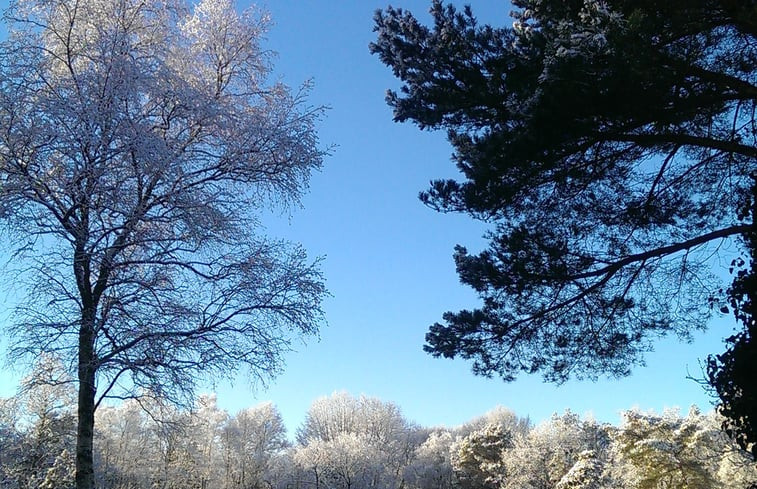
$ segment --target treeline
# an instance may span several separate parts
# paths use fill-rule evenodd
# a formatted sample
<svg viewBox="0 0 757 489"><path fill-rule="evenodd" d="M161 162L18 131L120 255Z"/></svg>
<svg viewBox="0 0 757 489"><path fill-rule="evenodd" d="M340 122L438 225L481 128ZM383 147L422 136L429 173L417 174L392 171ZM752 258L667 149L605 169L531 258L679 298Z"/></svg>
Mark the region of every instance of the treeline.
<svg viewBox="0 0 757 489"><path fill-rule="evenodd" d="M745 488L757 481L757 470L749 457L735 447L719 427L721 421L716 414L703 414L693 409L684 415L672 411L661 414L627 411L619 427L608 425L567 412L536 425L501 407L458 427L421 427L404 418L398 405L369 397L337 393L315 400L291 441L276 406L266 402L231 415L217 406L215 395L200 396L191 410L169 408L147 398L99 408L96 421L95 450L99 489L364 489L462 489ZM74 398L70 384L37 387L0 402L0 489L74 488L75 419Z"/></svg>

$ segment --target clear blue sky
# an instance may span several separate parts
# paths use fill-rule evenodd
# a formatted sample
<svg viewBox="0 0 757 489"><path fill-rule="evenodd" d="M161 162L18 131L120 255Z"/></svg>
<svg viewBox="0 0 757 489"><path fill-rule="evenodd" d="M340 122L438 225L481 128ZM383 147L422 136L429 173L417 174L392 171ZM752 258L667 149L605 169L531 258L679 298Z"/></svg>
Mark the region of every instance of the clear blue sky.
<svg viewBox="0 0 757 489"><path fill-rule="evenodd" d="M292 86L312 77L315 84L310 103L332 107L318 129L323 145L336 145L322 171L314 176L303 209L295 210L289 219L270 220L269 234L302 242L312 256L325 256L323 267L332 296L325 305L329 325L321 330L320 340L295 345L298 351L287 356L286 370L265 389L250 390L244 380L218 386L219 405L231 411L269 399L278 406L291 432L296 428L313 399L341 389L398 403L407 417L422 425L459 424L500 404L537 421L568 408L581 414L591 412L601 421L617 422L619 411L636 406L648 410L695 404L709 410L711 400L700 385L686 378L687 374L701 376L700 362L710 353L723 351L720 339L731 334L734 322L728 317L717 320L707 334L697 336L693 345L682 345L671 339L658 343L645 368L637 368L629 379L571 383L558 387L526 375L513 383L473 377L466 362L431 358L422 351L425 332L445 311L477 306L476 296L458 282L451 256L455 243L464 244L474 251L482 245L483 227L463 216L438 214L420 204L416 195L434 178L456 176L444 134L423 133L410 124L395 124L384 100L385 89L399 86L389 70L367 51L372 37L372 14L385 3L362 0L269 0L261 5L271 12L274 22L266 45L279 53L275 71ZM500 24L511 23L505 1L470 1L481 22ZM406 8L425 19L430 0L396 0L395 6ZM0 374L0 397L13 394L13 376Z"/></svg>

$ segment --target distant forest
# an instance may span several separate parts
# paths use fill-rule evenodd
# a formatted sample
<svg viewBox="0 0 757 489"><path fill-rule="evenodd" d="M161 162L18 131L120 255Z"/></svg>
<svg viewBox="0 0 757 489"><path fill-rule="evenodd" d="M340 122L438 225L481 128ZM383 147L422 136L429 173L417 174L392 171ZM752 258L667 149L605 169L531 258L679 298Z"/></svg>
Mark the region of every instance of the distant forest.
<svg viewBox="0 0 757 489"><path fill-rule="evenodd" d="M745 488L757 481L756 465L719 429L722 421L716 413L666 411L662 413L626 411L619 426L599 422L567 411L537 425L501 406L458 427L422 427L405 418L396 403L340 392L315 400L295 433L289 434L275 405L266 402L231 414L218 407L215 395L203 395L188 409L171 408L148 396L125 401L116 406L102 406L97 411L95 441L97 487L105 489L296 489L300 488L329 489L458 489ZM63 489L75 487L75 392L73 384L36 386L10 398L0 399L0 489L49 488Z"/></svg>

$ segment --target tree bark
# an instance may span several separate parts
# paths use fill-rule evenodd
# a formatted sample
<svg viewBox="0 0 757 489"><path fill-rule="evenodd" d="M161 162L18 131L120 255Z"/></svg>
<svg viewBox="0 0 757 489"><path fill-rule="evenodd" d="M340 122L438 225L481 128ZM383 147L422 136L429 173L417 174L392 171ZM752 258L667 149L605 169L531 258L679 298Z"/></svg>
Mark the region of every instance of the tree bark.
<svg viewBox="0 0 757 489"><path fill-rule="evenodd" d="M95 489L93 449L95 398L96 389L95 382L96 366L94 348L94 311L83 310L82 315L82 321L79 333L79 352L78 375L79 386L77 415L78 413L76 456L76 489Z"/></svg>

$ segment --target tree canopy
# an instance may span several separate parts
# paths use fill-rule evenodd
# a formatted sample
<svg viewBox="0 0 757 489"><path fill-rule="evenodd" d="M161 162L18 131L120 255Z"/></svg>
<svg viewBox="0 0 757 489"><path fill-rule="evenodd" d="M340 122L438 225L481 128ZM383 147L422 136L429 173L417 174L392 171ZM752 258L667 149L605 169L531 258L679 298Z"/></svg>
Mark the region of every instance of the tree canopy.
<svg viewBox="0 0 757 489"><path fill-rule="evenodd" d="M728 292L734 315L743 326L742 330L727 339L728 348L724 353L708 358L708 370L709 382L721 400L720 411L726 418L724 428L739 444L742 449L748 450L757 458L757 344L754 339L757 334L757 298L755 293L757 285L757 230L754 226L753 218L757 211L757 192L753 192L746 201L742 211L742 219L751 219L752 229L743 236L744 243L752 256L748 263L741 258L733 260L731 269L736 276Z"/></svg>
<svg viewBox="0 0 757 489"><path fill-rule="evenodd" d="M458 245L454 257L460 279L480 294L481 307L444 314L444 322L431 325L425 349L435 356L472 358L475 373L512 380L519 372L542 373L547 380L561 382L571 377L622 376L641 361L657 337L673 333L686 340L694 330L705 328L712 311L727 307L727 298L711 260L723 247L751 229L751 219L741 220L739 210L750 195L757 154L755 118L757 9L754 1L709 0L677 1L515 0L512 27L479 25L470 7L461 10L437 0L431 6L433 26L425 26L409 12L391 7L375 14L376 39L370 47L403 83L386 97L397 122L412 121L425 130L446 129L462 179L435 181L419 196L424 203L442 212L463 212L490 224L489 247L475 254Z"/></svg>
<svg viewBox="0 0 757 489"><path fill-rule="evenodd" d="M231 0L204 0L193 4L179 0L49 0L14 1L5 14L9 38L0 45L0 216L21 278L29 290L9 329L13 359L34 358L43 353L55 353L69 366L78 385L77 488L93 488L92 441L95 410L106 397L127 398L147 392L173 401L187 399L198 379L234 374L241 365L256 379L276 373L292 338L315 333L322 319L321 301L326 293L317 260L309 260L300 246L264 236L259 215L266 208L298 205L308 185L310 173L321 166L323 155L314 127L323 110L306 105L307 87L294 91L281 83L269 82L272 55L260 45L268 23L268 15L255 11L237 12Z"/></svg>
<svg viewBox="0 0 757 489"><path fill-rule="evenodd" d="M336 429L326 438L318 435L290 444L279 410L271 402L250 407L235 414L221 409L214 395L200 395L191 409L168 407L162 413L162 422L149 415L136 399L102 407L96 415L95 459L98 469L97 487L101 489L289 489L293 488L336 489L478 489L493 487L501 489L616 489L703 488L744 489L757 483L757 465L719 429L720 416L713 412L704 414L693 408L686 415L673 410L662 413L627 411L621 414L621 422L617 427L564 411L533 426L503 407L457 427L422 427L404 420L402 430L380 438L373 436L384 423L393 430L395 416L385 417L381 411L398 411L396 404L375 399L340 394L315 401L313 408ZM44 389L0 401L0 486L4 489L71 489L73 465L69 450L74 438L66 418L73 416L73 398ZM313 427L312 407L298 432L309 431ZM371 420L349 419L353 414L379 416ZM359 412L340 411L348 405L365 407ZM349 421L338 429L339 419ZM322 411L330 403L331 412Z"/></svg>

